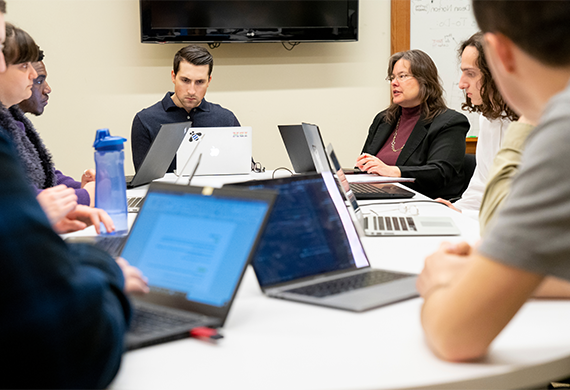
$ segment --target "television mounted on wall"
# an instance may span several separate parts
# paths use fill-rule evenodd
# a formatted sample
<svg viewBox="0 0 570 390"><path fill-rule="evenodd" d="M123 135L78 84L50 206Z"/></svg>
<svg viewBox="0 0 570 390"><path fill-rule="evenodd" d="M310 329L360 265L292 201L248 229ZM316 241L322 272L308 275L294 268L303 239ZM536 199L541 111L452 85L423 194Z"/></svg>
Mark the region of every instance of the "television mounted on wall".
<svg viewBox="0 0 570 390"><path fill-rule="evenodd" d="M221 43L244 42L305 42L358 41L358 0L140 0L141 42L146 43Z"/></svg>

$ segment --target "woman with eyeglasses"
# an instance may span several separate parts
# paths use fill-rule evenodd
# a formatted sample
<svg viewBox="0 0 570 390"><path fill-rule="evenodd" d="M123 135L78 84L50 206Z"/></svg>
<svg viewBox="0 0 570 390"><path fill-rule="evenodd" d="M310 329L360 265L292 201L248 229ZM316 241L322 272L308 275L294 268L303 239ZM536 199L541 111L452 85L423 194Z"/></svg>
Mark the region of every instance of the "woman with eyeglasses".
<svg viewBox="0 0 570 390"><path fill-rule="evenodd" d="M470 126L466 116L446 107L443 97L443 89L435 64L427 54L419 50L410 50L394 54L389 61L387 80L391 87L391 105L376 116L371 126L361 154L358 158L356 164L360 169L369 173L383 176L415 178L415 183L406 183L409 187L429 197L450 199L460 196L465 184L465 177L463 168L465 152L465 138Z"/></svg>

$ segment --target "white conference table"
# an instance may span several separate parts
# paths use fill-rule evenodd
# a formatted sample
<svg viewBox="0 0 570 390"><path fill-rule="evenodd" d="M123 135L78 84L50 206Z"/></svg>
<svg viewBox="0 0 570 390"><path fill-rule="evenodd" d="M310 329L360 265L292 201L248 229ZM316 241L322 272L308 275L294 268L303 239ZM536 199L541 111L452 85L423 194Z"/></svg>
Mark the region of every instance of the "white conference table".
<svg viewBox="0 0 570 390"><path fill-rule="evenodd" d="M570 375L570 301L558 300L529 301L494 342L487 357L480 361L468 363L451 363L440 360L430 351L424 339L420 321L421 298L417 298L362 313L356 313L264 297L261 292L252 269L248 267L230 314L222 332L226 338L215 344L195 339L185 339L129 352L124 355L122 366L110 388L115 389L330 389L497 389L530 388ZM443 240L477 242L479 223L443 206L418 202L419 215L447 215L452 217L462 232L461 237L363 237L363 243L373 267L418 273L422 270L424 258L435 250ZM198 177L191 181L193 185L222 185L213 178ZM397 215L396 205L373 206L377 210L392 210ZM132 194L144 193L144 188L128 192ZM251 178L268 176L252 174Z"/></svg>

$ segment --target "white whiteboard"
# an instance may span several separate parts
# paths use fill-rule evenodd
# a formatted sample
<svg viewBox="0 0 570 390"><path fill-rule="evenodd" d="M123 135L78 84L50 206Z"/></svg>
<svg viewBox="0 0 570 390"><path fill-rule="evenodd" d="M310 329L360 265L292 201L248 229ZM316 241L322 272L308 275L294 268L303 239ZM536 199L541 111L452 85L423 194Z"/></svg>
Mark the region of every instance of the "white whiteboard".
<svg viewBox="0 0 570 390"><path fill-rule="evenodd" d="M457 55L457 50L462 42L478 31L477 24L472 13L471 0L411 0L410 21L410 48L423 50L434 60L443 83L445 91L445 98L448 106L466 115L469 119L471 126L468 136L478 136L478 114L469 114L461 109L461 103L465 101L463 93L458 86L460 74L460 62Z"/></svg>

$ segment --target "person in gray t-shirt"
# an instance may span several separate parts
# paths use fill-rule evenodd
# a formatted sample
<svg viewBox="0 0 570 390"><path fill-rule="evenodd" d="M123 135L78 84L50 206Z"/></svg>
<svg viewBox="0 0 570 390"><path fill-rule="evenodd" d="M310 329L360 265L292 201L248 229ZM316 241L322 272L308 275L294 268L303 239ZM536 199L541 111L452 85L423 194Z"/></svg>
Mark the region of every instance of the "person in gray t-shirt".
<svg viewBox="0 0 570 390"><path fill-rule="evenodd" d="M565 172L570 164L570 26L570 2L548 1L473 0L473 9L480 28L485 34L487 60L503 97L513 109L539 125L528 138L519 173L513 181L510 193L479 248L475 251L466 243L455 245L443 244L437 252L427 258L425 267L418 279L418 290L424 299L422 322L428 342L435 353L447 360L460 361L478 358L485 354L490 344L548 275L570 281L570 183Z"/></svg>

